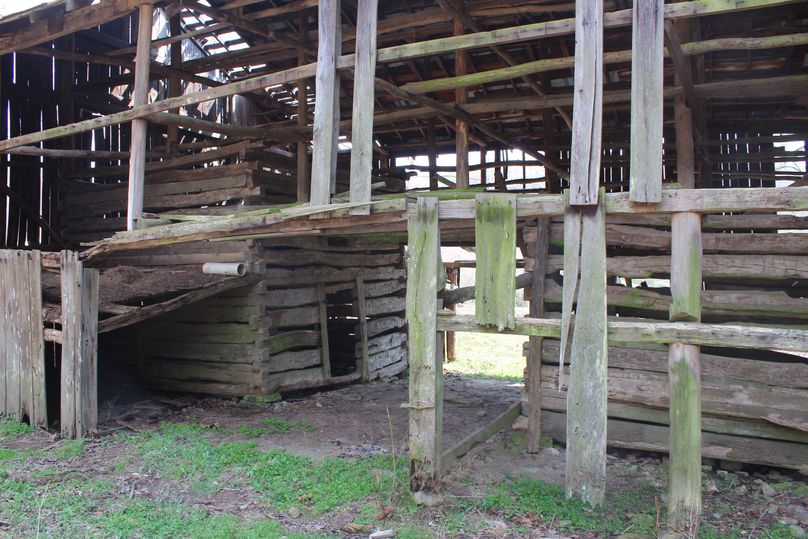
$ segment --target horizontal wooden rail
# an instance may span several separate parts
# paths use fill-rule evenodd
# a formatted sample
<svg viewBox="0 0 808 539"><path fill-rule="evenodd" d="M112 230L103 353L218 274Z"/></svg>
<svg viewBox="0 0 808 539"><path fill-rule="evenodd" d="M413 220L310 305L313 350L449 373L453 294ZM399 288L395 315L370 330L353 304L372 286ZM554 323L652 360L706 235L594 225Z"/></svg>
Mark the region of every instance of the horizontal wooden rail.
<svg viewBox="0 0 808 539"><path fill-rule="evenodd" d="M773 350L799 352L808 352L808 330L781 328L683 322L649 322L627 321L611 318L608 323L608 341L613 344L634 343L667 344L675 342L706 346ZM474 315L457 315L445 312L438 312L437 331L459 331L512 334L539 337L560 338L561 326L561 319L517 318L514 329L499 332L494 328L475 324Z"/></svg>

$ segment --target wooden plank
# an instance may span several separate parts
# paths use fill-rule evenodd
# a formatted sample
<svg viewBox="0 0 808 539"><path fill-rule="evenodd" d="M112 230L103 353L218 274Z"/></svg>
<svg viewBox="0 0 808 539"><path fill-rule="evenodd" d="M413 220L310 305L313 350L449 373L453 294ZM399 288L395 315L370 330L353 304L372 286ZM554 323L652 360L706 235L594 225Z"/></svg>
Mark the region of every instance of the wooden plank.
<svg viewBox="0 0 808 539"><path fill-rule="evenodd" d="M777 327L759 327L740 325L679 322L626 321L615 318L608 321L608 341L613 344L639 343L652 344L667 344L675 342L705 346L726 348L729 343L732 348L776 350L781 351L808 352L808 330ZM560 319L545 319L518 318L513 329L499 332L495 329L477 325L472 315L448 315L441 313L438 317L437 327L439 331L469 331L485 333L499 333L547 337L558 339L561 334Z"/></svg>
<svg viewBox="0 0 808 539"><path fill-rule="evenodd" d="M528 394L529 402L527 421L527 435L526 448L528 453L534 454L539 452L540 448L541 426L541 367L543 340L541 337L531 337L529 341L525 387ZM537 231L535 243L533 249L536 263L536 267L533 272L530 301L529 313L531 317L540 318L544 316L544 276L547 272L549 245L550 223L548 218L538 218L536 227Z"/></svg>
<svg viewBox="0 0 808 539"><path fill-rule="evenodd" d="M23 364L23 358L26 353L24 330L27 324L26 315L27 309L23 309L24 288L28 284L23 278L21 264L22 251L16 250L9 252L5 286L7 290L6 304L11 314L7 331L8 342L6 346L7 356L5 384L6 388L6 414L20 421L23 415L23 391L22 387L24 383Z"/></svg>
<svg viewBox="0 0 808 539"><path fill-rule="evenodd" d="M10 287L6 286L0 286L0 379L0 415L5 415L9 413L6 403L6 390L8 374L8 365L10 361L10 346L11 338L13 309L11 308ZM0 282L6 283L10 281L10 262L9 258L11 251L4 249L0 251Z"/></svg>
<svg viewBox="0 0 808 539"><path fill-rule="evenodd" d="M355 310L357 316L360 340L359 345L360 349L358 369L362 374L363 381L369 380L369 357L367 323L367 318L368 312L365 291L364 279L360 276L357 276L355 282L356 301Z"/></svg>
<svg viewBox="0 0 808 539"><path fill-rule="evenodd" d="M266 372L271 373L300 369L322 365L322 351L318 348L314 348L297 351L289 351L270 356L269 361L266 366Z"/></svg>
<svg viewBox="0 0 808 539"><path fill-rule="evenodd" d="M64 438L78 438L95 431L97 422L97 388L96 384L97 368L98 270L85 270L78 258L78 253L71 251L62 251L62 321L61 396L61 433Z"/></svg>
<svg viewBox="0 0 808 539"><path fill-rule="evenodd" d="M331 378L331 366L329 342L328 318L326 293L322 284L318 284L317 289L319 324L319 335L323 376L326 380Z"/></svg>
<svg viewBox="0 0 808 539"><path fill-rule="evenodd" d="M670 321L699 321L701 317L702 263L702 247L701 218L699 214L691 213L675 213L672 218L671 279L671 294Z"/></svg>
<svg viewBox="0 0 808 539"><path fill-rule="evenodd" d="M317 330L295 330L271 335L269 341L268 347L270 354L275 354L296 348L315 347L321 344L321 333L319 329ZM323 342L327 342L327 337Z"/></svg>
<svg viewBox="0 0 808 539"><path fill-rule="evenodd" d="M148 132L148 121L142 118L132 120L129 167L127 217L127 230L133 230L140 227L140 222L143 212L146 147ZM152 4L142 4L139 8L137 47L135 62L135 75L132 96L133 106L138 107L148 103L151 39L154 9Z"/></svg>
<svg viewBox="0 0 808 539"><path fill-rule="evenodd" d="M600 173L601 145L603 66L603 0L576 0L575 13L575 28L576 44L575 51L572 147L570 166L570 205L597 205Z"/></svg>
<svg viewBox="0 0 808 539"><path fill-rule="evenodd" d="M630 185L630 199L637 203L656 203L661 200L662 186L663 106L663 85L664 31L663 22L664 0L640 0L634 6L633 12L631 66Z"/></svg>
<svg viewBox="0 0 808 539"><path fill-rule="evenodd" d="M457 189L464 189L469 187L469 123L461 118L455 118L455 125L456 186ZM463 76L468 72L469 59L467 53L462 50L456 50L454 54L455 70L455 76ZM462 106L468 102L468 89L459 87L455 92L455 104ZM453 19L453 36L460 36L464 35L464 26L462 18L456 15ZM462 9L462 0L453 0L453 6Z"/></svg>
<svg viewBox="0 0 808 539"><path fill-rule="evenodd" d="M40 250L28 251L27 269L29 304L28 310L29 322L27 329L30 339L29 351L30 363L31 391L31 402L30 407L27 411L31 425L47 429L47 413L45 367L43 310L42 305L42 286L41 277L42 263Z"/></svg>
<svg viewBox="0 0 808 539"><path fill-rule="evenodd" d="M581 272L579 298L571 347L571 364L567 411L566 495L579 497L594 507L603 502L606 482L607 358L606 267L605 212L603 203L605 191L601 190L600 205L582 209L581 251L586 253L586 263Z"/></svg>
<svg viewBox="0 0 808 539"><path fill-rule="evenodd" d="M475 197L476 209L475 225L477 270L475 294L475 319L478 324L491 325L500 329L513 327L515 318L516 222L516 199L514 195L496 194L480 194Z"/></svg>
<svg viewBox="0 0 808 539"><path fill-rule="evenodd" d="M577 293L581 253L582 213L580 209L569 204L569 190L564 196L567 201L565 205L564 234L564 252L563 259L564 277L562 295L561 338L559 365L563 365L567 357L567 344L569 340L573 307ZM559 378L559 385L563 382L563 378Z"/></svg>
<svg viewBox="0 0 808 539"><path fill-rule="evenodd" d="M313 206L328 205L336 183L336 169L339 129L339 76L337 72L337 61L341 52L341 17L340 0L320 0L318 7L318 60L316 66L316 99L314 117L312 169L310 201Z"/></svg>
<svg viewBox="0 0 808 539"><path fill-rule="evenodd" d="M505 411L488 424L463 439L450 449L444 452L441 458L442 473L447 473L461 457L467 453L476 445L485 441L495 434L513 423L519 415L520 403L518 402L513 404Z"/></svg>
<svg viewBox="0 0 808 539"><path fill-rule="evenodd" d="M371 176L373 153L374 84L376 65L376 44L378 0L359 0L356 25L356 54L354 74L353 109L352 118L350 180L350 201L354 203L370 202L371 197ZM369 207L364 206L351 209L351 214L369 214Z"/></svg>
<svg viewBox="0 0 808 539"><path fill-rule="evenodd" d="M408 282L420 285L407 287L407 300L408 340L410 353L409 414L410 490L417 491L432 488L440 475L441 442L443 407L443 387L442 356L438 352L436 320L437 306L437 293L443 283L439 280L437 271L440 261L440 235L438 223L438 202L435 198L417 198L415 215L408 220L409 251Z"/></svg>

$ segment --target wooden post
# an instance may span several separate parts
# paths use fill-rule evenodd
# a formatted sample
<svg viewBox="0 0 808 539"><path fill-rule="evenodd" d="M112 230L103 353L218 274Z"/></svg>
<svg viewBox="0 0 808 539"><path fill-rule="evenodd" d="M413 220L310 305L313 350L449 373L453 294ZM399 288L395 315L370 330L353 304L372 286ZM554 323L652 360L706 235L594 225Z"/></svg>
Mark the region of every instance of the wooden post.
<svg viewBox="0 0 808 539"><path fill-rule="evenodd" d="M700 351L698 346L679 343L669 344L670 422L670 455L668 521L668 537L695 537L698 530L701 508L701 414ZM670 321L700 321L700 293L702 285L701 265L702 259L701 226L700 215L693 213L675 213L672 217L671 283L672 303L670 313Z"/></svg>
<svg viewBox="0 0 808 539"><path fill-rule="evenodd" d="M437 294L444 281L439 275L440 257L440 239L438 221L438 199L423 197L417 199L415 212L408 220L409 253L408 268L408 282L419 285L406 287L406 305L410 370L409 401L407 405L409 411L410 490L415 491L433 488L440 472L443 396L442 355L438 353L437 318Z"/></svg>
<svg viewBox="0 0 808 539"><path fill-rule="evenodd" d="M456 348L456 333L452 331L447 331L445 334L445 358L446 362L453 362L456 358L455 350ZM447 272L449 285L453 290L459 287L459 277L460 267L449 268ZM449 307L452 312L456 312L456 304L454 304Z"/></svg>
<svg viewBox="0 0 808 539"><path fill-rule="evenodd" d="M61 264L62 308L61 400L61 433L63 438L80 438L89 433L95 432L97 424L97 350L98 294L99 275L98 270L83 268L83 263L78 260L78 253L71 251L63 251Z"/></svg>
<svg viewBox="0 0 808 539"><path fill-rule="evenodd" d="M632 31L631 106L630 187L630 200L639 203L657 203L661 201L662 189L663 95L664 21L663 22L664 0L637 0L632 11L633 23Z"/></svg>
<svg viewBox="0 0 808 539"><path fill-rule="evenodd" d="M318 34L319 38L316 76L315 107L313 137L313 150L310 201L313 206L329 205L331 195L335 189L340 116L339 105L339 75L337 71L337 60L341 54L341 19L340 0L320 0L318 7Z"/></svg>
<svg viewBox="0 0 808 539"><path fill-rule="evenodd" d="M515 321L516 194L483 193L476 196L475 227L477 266L475 284L475 319L478 324L496 326L500 331L506 328L513 328Z"/></svg>
<svg viewBox="0 0 808 539"><path fill-rule="evenodd" d="M694 169L695 157L693 143L693 126L692 111L687 105L684 96L679 95L674 98L674 111L676 146L677 172L677 181L682 189L691 189L695 188L695 173Z"/></svg>
<svg viewBox="0 0 808 539"><path fill-rule="evenodd" d="M332 373L330 359L330 353L328 327L327 300L324 285L318 283L317 289L319 316L320 335L321 357L323 378L326 382L332 377Z"/></svg>
<svg viewBox="0 0 808 539"><path fill-rule="evenodd" d="M360 341L360 347L361 355L359 368L362 375L362 380L366 382L369 378L368 336L367 327L366 302L364 280L361 275L356 277L355 286L356 284L356 312L357 316Z"/></svg>
<svg viewBox="0 0 808 539"><path fill-rule="evenodd" d="M142 118L132 119L128 187L127 230L133 230L139 227L139 223L143 213L144 189L144 182L148 121ZM152 4L142 4L139 9L137 46L133 92L132 96L133 106L136 107L147 104L148 97L151 42L154 9Z"/></svg>
<svg viewBox="0 0 808 539"><path fill-rule="evenodd" d="M461 119L456 119L456 188L460 189L469 188L469 126L467 122ZM459 50L454 52L455 68L455 76L465 75L468 70L468 57L465 51ZM468 89L459 87L455 92L455 101L459 106L468 102ZM458 36L463 35L464 28L461 16L453 19L453 35ZM457 7L462 10L462 0L453 0Z"/></svg>
<svg viewBox="0 0 808 539"><path fill-rule="evenodd" d="M575 35L576 45L575 50L572 146L570 176L570 205L597 205L600 171L601 145L603 66L603 0L576 0Z"/></svg>
<svg viewBox="0 0 808 539"><path fill-rule="evenodd" d="M356 36L356 54L354 84L351 147L350 190L350 203L364 203L371 201L371 179L373 152L373 128L375 73L376 69L376 39L378 0L359 0L357 15ZM370 206L360 206L350 210L350 214L370 214Z"/></svg>
<svg viewBox="0 0 808 539"><path fill-rule="evenodd" d="M581 266L581 274L570 359L570 373L567 404L566 497L578 496L591 505L597 506L604 500L606 477L607 373L606 247L605 238L605 193L602 188L599 206L582 208L581 249L587 256L586 264Z"/></svg>
<svg viewBox="0 0 808 539"><path fill-rule="evenodd" d="M310 176L310 162L308 152L308 141L304 140L297 143L297 202L309 202ZM297 123L299 127L306 127L308 124L308 93L307 82L305 78L301 78L297 82L298 99L297 108ZM301 39L305 44L308 34L308 16L306 10L301 10L298 15L298 23ZM298 52L298 65L304 65L306 61L306 53L302 50Z"/></svg>
<svg viewBox="0 0 808 539"><path fill-rule="evenodd" d="M429 190L437 190L438 188L437 171L435 170L437 166L437 152L435 136L435 122L434 118L428 119L427 140L428 151L427 149L429 172Z"/></svg>
<svg viewBox="0 0 808 539"><path fill-rule="evenodd" d="M171 44L170 55L171 68L178 70L182 68L182 50L183 40L179 40ZM172 153L179 140L178 131L178 125L171 124L167 126L167 143L166 145L167 153ZM180 96L182 92L181 85L182 81L178 75L170 75L168 82L168 97L176 97ZM181 16L178 14L170 18L170 32L172 37L178 36L182 34ZM179 114L179 109L174 109L168 112Z"/></svg>
<svg viewBox="0 0 808 539"><path fill-rule="evenodd" d="M556 133L554 117L552 109L543 109L542 114L542 130L545 155L552 163L557 156L554 150L556 143ZM557 173L549 168L545 168L545 172L546 190L550 193L561 193L561 180Z"/></svg>
<svg viewBox="0 0 808 539"><path fill-rule="evenodd" d="M527 362L526 387L528 398L527 453L538 453L540 448L541 426L541 363L543 339L539 337L530 337ZM544 290L547 268L549 249L550 221L548 217L537 218L537 235L533 248L535 264L532 277L529 313L531 317L540 318L544 317Z"/></svg>

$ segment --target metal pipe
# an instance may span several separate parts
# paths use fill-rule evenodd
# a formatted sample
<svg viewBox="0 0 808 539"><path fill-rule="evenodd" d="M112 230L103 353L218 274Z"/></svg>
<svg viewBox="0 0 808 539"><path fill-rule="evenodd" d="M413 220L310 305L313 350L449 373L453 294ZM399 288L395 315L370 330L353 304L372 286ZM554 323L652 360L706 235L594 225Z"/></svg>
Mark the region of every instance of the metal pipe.
<svg viewBox="0 0 808 539"><path fill-rule="evenodd" d="M204 263L202 269L203 273L213 275L240 276L244 276L246 273L246 267L244 263L228 263L210 262L208 263Z"/></svg>

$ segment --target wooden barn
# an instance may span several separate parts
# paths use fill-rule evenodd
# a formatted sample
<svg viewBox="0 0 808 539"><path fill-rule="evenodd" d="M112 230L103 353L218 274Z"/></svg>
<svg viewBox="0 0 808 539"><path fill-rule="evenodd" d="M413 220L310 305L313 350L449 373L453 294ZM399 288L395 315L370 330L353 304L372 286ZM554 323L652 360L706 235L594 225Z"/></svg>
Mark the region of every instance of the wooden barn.
<svg viewBox="0 0 808 539"><path fill-rule="evenodd" d="M510 422L527 431L527 452L538 452L541 433L567 443L566 493L596 505L604 499L606 446L670 452L669 532L690 537L699 525L701 456L808 471L808 182L808 3L797 0L410 0L50 0L0 16L0 331L0 411L45 426L57 418L65 437L94 432L98 413L97 370L110 361L130 369L152 388L218 395L259 396L395 375L409 368L411 487L429 489L458 454ZM445 334L463 330L528 335L523 401L445 454L440 450ZM440 247L461 246L475 250L476 285L449 289ZM531 303L528 317L514 314L517 290ZM475 315L456 314L450 307L474 298Z"/></svg>

